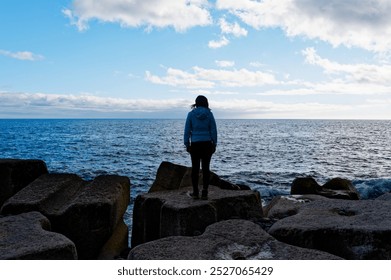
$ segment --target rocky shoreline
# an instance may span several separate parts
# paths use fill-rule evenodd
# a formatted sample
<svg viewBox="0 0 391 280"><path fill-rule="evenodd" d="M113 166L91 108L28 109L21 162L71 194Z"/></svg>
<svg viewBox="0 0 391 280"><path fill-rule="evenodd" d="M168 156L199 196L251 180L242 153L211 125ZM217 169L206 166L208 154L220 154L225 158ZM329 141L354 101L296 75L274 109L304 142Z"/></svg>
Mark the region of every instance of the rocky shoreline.
<svg viewBox="0 0 391 280"><path fill-rule="evenodd" d="M193 200L187 195L190 190L190 168L167 162L161 163L156 178L148 193L140 195L134 200L132 235L131 245L127 243L129 231L122 218L130 202L130 181L128 177L114 175L100 176L91 181L85 181L75 174L49 174L45 162L37 160L0 159L0 259L197 259L354 259L391 259L391 211L391 194L387 193L373 200L362 200L350 181L336 177L321 187L313 178L298 178L292 182L291 195L276 197L264 208L261 203L261 194L244 186L239 186L220 179L217 174L212 174L209 200Z"/></svg>
<svg viewBox="0 0 391 280"><path fill-rule="evenodd" d="M75 174L49 174L44 161L34 160L13 160L5 159L0 161L0 199L5 202L0 207L0 259L112 259L118 257L128 246L128 229L123 220L123 216L130 202L130 180L126 177L113 175L96 177L93 181L85 181Z"/></svg>

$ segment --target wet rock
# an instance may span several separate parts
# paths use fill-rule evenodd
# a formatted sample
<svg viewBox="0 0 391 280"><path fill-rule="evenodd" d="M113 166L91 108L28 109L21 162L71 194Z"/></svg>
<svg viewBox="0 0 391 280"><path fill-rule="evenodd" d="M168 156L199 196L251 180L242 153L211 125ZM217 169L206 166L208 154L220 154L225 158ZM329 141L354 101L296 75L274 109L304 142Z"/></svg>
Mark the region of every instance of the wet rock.
<svg viewBox="0 0 391 280"><path fill-rule="evenodd" d="M293 245L325 251L346 259L391 259L391 244L388 237L391 236L391 213L389 210L391 206L390 201L384 200L350 200L330 199L328 200L318 200L304 205L300 207L297 214L277 221L270 229L269 233L279 240Z"/></svg>
<svg viewBox="0 0 391 280"><path fill-rule="evenodd" d="M172 236L142 244L132 249L129 254L128 259L139 260L225 260L231 259L250 260L274 260L283 259L287 260L292 259L296 260L303 259L309 260L318 259L324 260L329 259L341 259L338 257L327 253L309 249L301 248L279 242L251 221L236 219L238 220L228 220L216 223L207 227L205 231L202 235L194 237L180 236Z"/></svg>
<svg viewBox="0 0 391 280"><path fill-rule="evenodd" d="M78 251L79 258L84 259L96 259L102 247L108 240L123 217L129 203L130 197L130 183L128 177L116 176L98 176L92 182L88 182L73 174L47 174L40 177L8 200L3 206L1 210L1 214L17 214L32 211L38 211L50 219L52 230L65 235L75 243Z"/></svg>
<svg viewBox="0 0 391 280"><path fill-rule="evenodd" d="M317 193L321 188L321 187L316 181L316 180L310 177L306 177L304 178L297 178L292 182L290 195L294 195L313 194L317 194Z"/></svg>
<svg viewBox="0 0 391 280"><path fill-rule="evenodd" d="M350 180L339 178L333 178L321 187L314 179L310 177L305 178L297 178L292 182L291 189L291 195L304 194L315 194L324 196L329 198L336 199L344 199L357 200L360 198L358 192Z"/></svg>
<svg viewBox="0 0 391 280"><path fill-rule="evenodd" d="M189 187L174 191L155 192L139 195L135 200L133 216L132 247L150 241L169 236L181 235L192 236L202 234L207 226L216 222L229 219L236 218L255 220L262 217L262 210L260 194L256 191L241 190L237 191L228 190L224 190L214 186L210 186L208 200L194 200L187 195L193 189Z"/></svg>
<svg viewBox="0 0 391 280"><path fill-rule="evenodd" d="M48 171L45 162L38 160L31 160L9 159L0 159L0 208L6 200L15 194L37 178L42 175L48 173Z"/></svg>
<svg viewBox="0 0 391 280"><path fill-rule="evenodd" d="M0 259L9 259L40 260L56 260L77 259L76 249L74 243L63 235L50 231L51 227L48 219L38 212L30 212L17 215L0 217Z"/></svg>
<svg viewBox="0 0 391 280"><path fill-rule="evenodd" d="M351 181L346 179L340 178L333 178L323 185L322 188L321 192L319 194L330 198L339 199L345 199L358 200L360 197L359 193L353 185Z"/></svg>

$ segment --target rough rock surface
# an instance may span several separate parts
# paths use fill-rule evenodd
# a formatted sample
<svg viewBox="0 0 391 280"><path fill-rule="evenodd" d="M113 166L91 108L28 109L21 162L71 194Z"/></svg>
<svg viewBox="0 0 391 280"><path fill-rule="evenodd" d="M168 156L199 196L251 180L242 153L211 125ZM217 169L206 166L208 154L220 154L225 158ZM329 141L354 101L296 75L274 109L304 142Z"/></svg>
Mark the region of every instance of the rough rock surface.
<svg viewBox="0 0 391 280"><path fill-rule="evenodd" d="M99 254L98 259L105 260L109 260L121 258L121 254L122 254L124 250L128 249L128 245L129 233L127 225L122 221L120 221L115 229L112 234L110 238L105 244L102 248Z"/></svg>
<svg viewBox="0 0 391 280"><path fill-rule="evenodd" d="M289 195L285 196L278 196L273 198L270 202L263 210L265 217L272 219L281 219L297 214L300 207L301 207L307 203L317 200L329 200L326 197L318 195Z"/></svg>
<svg viewBox="0 0 391 280"><path fill-rule="evenodd" d="M291 195L306 194L315 194L324 196L329 198L338 199L343 199L358 200L360 197L358 192L355 188L350 180L339 178L334 178L330 180L325 184L321 187L316 181L316 180L310 177L303 178L297 178L292 182L291 189Z"/></svg>
<svg viewBox="0 0 391 280"><path fill-rule="evenodd" d="M49 172L48 171L45 162L38 160L31 160L9 159L0 159L0 208L5 201L40 176Z"/></svg>
<svg viewBox="0 0 391 280"><path fill-rule="evenodd" d="M132 247L150 241L169 236L183 235L188 236L192 236L201 234L207 226L216 222L233 218L250 219L258 219L262 217L262 208L260 195L258 191L239 190L241 191L224 190L210 185L208 200L194 200L187 195L192 190L191 186L180 190L170 191L155 192L139 195L135 200L133 216Z"/></svg>
<svg viewBox="0 0 391 280"><path fill-rule="evenodd" d="M301 178L297 178L292 182L290 195L314 194L321 190L321 187L314 178L310 177L299 177Z"/></svg>
<svg viewBox="0 0 391 280"><path fill-rule="evenodd" d="M159 167L157 173L155 180L150 189L149 192L163 191L168 190L177 190L186 187L191 186L191 168L169 162L162 162ZM210 184L218 187L223 189L238 190L249 190L249 188L245 186L239 186L226 181L222 179L216 174L214 172L210 172ZM202 182L202 173L200 170L199 182Z"/></svg>
<svg viewBox="0 0 391 280"><path fill-rule="evenodd" d="M300 207L297 214L280 220L273 225L268 232L280 241L297 246L321 250L341 257L347 259L391 259L391 244L390 240L391 232L391 206L390 201L378 199L376 200L350 200L331 199L314 201Z"/></svg>
<svg viewBox="0 0 391 280"><path fill-rule="evenodd" d="M17 214L32 211L38 211L50 219L52 230L63 234L73 241L76 245L79 258L84 259L93 259L97 258L101 248L108 240L123 217L129 203L130 197L130 183L128 177L116 176L98 176L91 182L86 182L76 175L72 174L47 174L40 177L8 200L3 206L1 210L1 214Z"/></svg>
<svg viewBox="0 0 391 280"><path fill-rule="evenodd" d="M375 200L380 200L391 201L391 193L386 193L376 198Z"/></svg>
<svg viewBox="0 0 391 280"><path fill-rule="evenodd" d="M14 259L37 260L44 260L77 259L77 255L75 246L73 242L64 236L54 232L50 232L50 221L39 212L29 212L18 215L1 217L0 220L0 259Z"/></svg>
<svg viewBox="0 0 391 280"><path fill-rule="evenodd" d="M278 241L252 222L238 219L239 220L227 220L210 225L202 235L194 237L178 236L165 238L139 245L131 250L127 259L148 260L191 260L195 259L202 260L233 259L266 260L291 259L296 260L303 259L310 260L319 259L323 260L328 259L341 259L338 257L324 252L292 246Z"/></svg>

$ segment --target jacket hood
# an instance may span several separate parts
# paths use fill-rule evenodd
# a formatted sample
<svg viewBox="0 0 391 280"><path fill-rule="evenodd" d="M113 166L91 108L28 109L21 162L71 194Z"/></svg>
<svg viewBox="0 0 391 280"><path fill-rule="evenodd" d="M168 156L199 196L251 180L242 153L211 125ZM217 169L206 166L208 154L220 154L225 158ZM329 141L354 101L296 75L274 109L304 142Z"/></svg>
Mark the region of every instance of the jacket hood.
<svg viewBox="0 0 391 280"><path fill-rule="evenodd" d="M197 118L201 120L207 119L209 114L210 109L203 107L196 107L198 108L194 109L194 113L196 117Z"/></svg>

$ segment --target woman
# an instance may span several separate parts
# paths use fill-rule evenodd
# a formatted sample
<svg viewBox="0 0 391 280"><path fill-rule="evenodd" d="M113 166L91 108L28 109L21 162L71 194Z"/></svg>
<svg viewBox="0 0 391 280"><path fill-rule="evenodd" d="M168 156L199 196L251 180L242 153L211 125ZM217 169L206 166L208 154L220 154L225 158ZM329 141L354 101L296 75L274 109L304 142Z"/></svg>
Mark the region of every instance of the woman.
<svg viewBox="0 0 391 280"><path fill-rule="evenodd" d="M184 133L184 143L189 154L190 152L192 164L192 174L191 174L193 190L191 197L197 199L199 198L198 177L199 179L200 162L202 163L203 181L203 186L201 198L203 199L207 199L210 174L210 163L212 155L215 152L217 143L217 131L215 119L209 107L208 101L206 97L201 95L196 98L195 103L191 106L193 110L189 112L187 116Z"/></svg>

